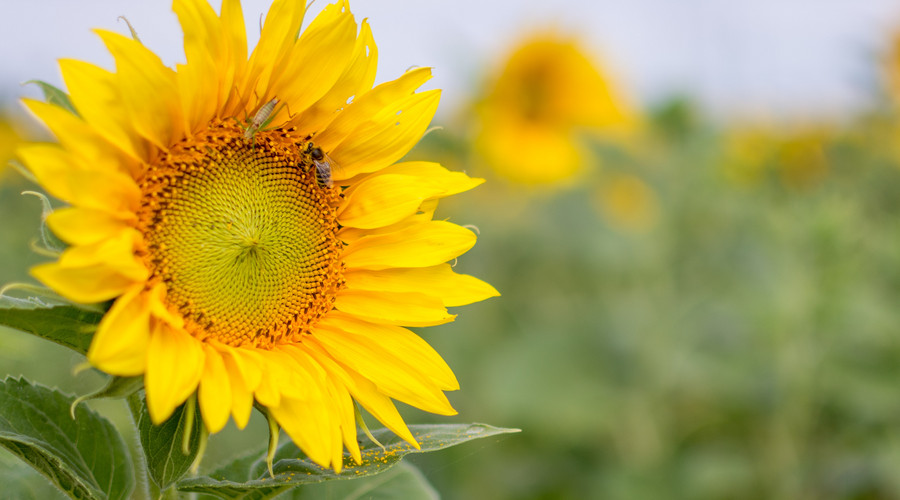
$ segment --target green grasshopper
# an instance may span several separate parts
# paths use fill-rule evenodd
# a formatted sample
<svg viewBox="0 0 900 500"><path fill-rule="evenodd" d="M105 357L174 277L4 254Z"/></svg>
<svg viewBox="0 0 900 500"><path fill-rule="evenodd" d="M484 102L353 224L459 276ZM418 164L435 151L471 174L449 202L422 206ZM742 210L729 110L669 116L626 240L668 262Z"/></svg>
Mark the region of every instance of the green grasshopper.
<svg viewBox="0 0 900 500"><path fill-rule="evenodd" d="M273 114L275 108L279 101L277 97L275 97L262 106L255 114L251 120L245 120L249 122L245 129L244 136L245 140L253 140L258 132L265 129L265 128L271 121L277 113Z"/></svg>

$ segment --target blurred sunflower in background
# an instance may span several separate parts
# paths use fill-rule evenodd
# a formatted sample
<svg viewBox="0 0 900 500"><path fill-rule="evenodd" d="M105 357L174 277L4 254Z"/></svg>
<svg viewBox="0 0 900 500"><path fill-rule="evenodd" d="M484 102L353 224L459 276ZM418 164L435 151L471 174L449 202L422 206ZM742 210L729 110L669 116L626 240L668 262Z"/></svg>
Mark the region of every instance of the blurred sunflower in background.
<svg viewBox="0 0 900 500"><path fill-rule="evenodd" d="M14 158L15 151L22 139L13 124L10 118L0 115L0 178L9 166L9 162Z"/></svg>
<svg viewBox="0 0 900 500"><path fill-rule="evenodd" d="M571 178L586 166L590 156L578 134L600 134L619 133L633 129L636 122L635 114L606 75L593 63L576 41L553 35L540 35L525 40L512 53L478 106L479 130L475 139L475 146L485 161L499 175L515 182L534 185L558 183Z"/></svg>
<svg viewBox="0 0 900 500"><path fill-rule="evenodd" d="M726 177L736 185L751 186L757 185L770 177L786 187L797 189L812 188L819 184L827 177L830 168L825 146L834 140L835 133L827 125L819 123L815 125L769 126L759 124L736 126L729 131L723 142L725 156L722 162Z"/></svg>
<svg viewBox="0 0 900 500"><path fill-rule="evenodd" d="M882 62L882 69L884 77L884 84L888 95L896 105L900 104L900 25L894 31L887 44L887 49L884 54Z"/></svg>
<svg viewBox="0 0 900 500"><path fill-rule="evenodd" d="M378 53L367 22L357 24L345 0L328 6L301 32L304 2L278 0L270 7L256 48L248 58L244 19L239 0L223 0L220 16L203 0L176 0L173 6L182 26L187 63L172 70L138 40L101 30L96 31L116 61L114 73L77 59L59 61L73 109L28 99L25 104L56 135L60 144L33 144L19 149L24 162L47 192L72 205L51 214L47 225L70 246L55 261L32 268L33 275L63 296L80 303L112 302L94 337L87 358L92 365L114 376L143 376L149 413L154 423L163 423L185 401L198 404L207 431L219 432L231 417L243 429L256 402L316 464L341 470L344 445L358 462L357 403L413 446L417 445L391 399L437 414L455 414L443 392L459 388L453 372L428 344L404 327L438 325L455 319L446 309L498 295L491 286L471 276L456 274L447 263L474 246L475 233L445 220L432 220L438 199L473 188L483 182L428 162L395 163L422 137L438 106L439 90L417 91L430 77L429 68L412 69L395 80L373 87Z"/></svg>

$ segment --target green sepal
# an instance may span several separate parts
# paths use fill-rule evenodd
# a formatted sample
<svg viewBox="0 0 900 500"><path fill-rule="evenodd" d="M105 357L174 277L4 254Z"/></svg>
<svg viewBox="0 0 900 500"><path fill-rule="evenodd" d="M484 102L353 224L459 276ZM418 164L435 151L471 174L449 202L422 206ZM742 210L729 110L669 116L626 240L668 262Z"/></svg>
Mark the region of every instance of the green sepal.
<svg viewBox="0 0 900 500"><path fill-rule="evenodd" d="M143 388L143 376L128 377L112 376L108 380L105 386L92 393L78 397L71 405L70 411L73 419L75 414L75 409L80 403L97 399L118 398L124 398L130 396Z"/></svg>
<svg viewBox="0 0 900 500"><path fill-rule="evenodd" d="M42 209L40 229L41 239L41 246L33 249L39 253L49 256L56 257L65 249L67 245L54 235L47 224L47 219L54 211L49 199L45 194L34 191L23 191L21 195L29 195L37 197L42 202Z"/></svg>
<svg viewBox="0 0 900 500"><path fill-rule="evenodd" d="M39 86L43 93L46 102L60 107L68 111L77 116L81 116L80 115L72 103L69 95L60 89L48 83L38 80L30 80L24 83L27 84L34 84Z"/></svg>

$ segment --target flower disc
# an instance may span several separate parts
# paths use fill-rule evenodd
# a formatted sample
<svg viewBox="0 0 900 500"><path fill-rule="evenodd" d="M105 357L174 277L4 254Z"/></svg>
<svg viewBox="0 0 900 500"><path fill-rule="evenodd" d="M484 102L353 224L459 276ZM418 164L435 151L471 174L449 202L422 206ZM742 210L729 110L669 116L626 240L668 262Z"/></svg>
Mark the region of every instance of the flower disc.
<svg viewBox="0 0 900 500"><path fill-rule="evenodd" d="M248 141L238 126L219 125L199 140L185 141L149 169L140 185L143 193L141 219L148 250L146 260L153 276L165 284L168 302L184 317L187 330L200 339L211 337L231 346L270 347L274 342L309 331L311 324L330 310L341 281L340 242L335 236L338 227L334 208L340 197L337 189L323 189L317 181L312 163L297 144L285 134L261 132Z"/></svg>

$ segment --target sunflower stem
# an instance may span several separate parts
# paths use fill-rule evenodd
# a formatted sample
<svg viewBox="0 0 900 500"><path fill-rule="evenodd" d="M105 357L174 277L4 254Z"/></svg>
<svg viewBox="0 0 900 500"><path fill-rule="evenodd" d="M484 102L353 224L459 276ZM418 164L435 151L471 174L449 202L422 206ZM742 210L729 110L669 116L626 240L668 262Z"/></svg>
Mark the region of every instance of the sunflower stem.
<svg viewBox="0 0 900 500"><path fill-rule="evenodd" d="M265 412L269 428L269 440L266 461L268 472L274 480L273 463L274 457L277 450L280 429L278 423L269 411Z"/></svg>
<svg viewBox="0 0 900 500"><path fill-rule="evenodd" d="M190 452L190 442L192 435L193 426L196 410L196 398L194 394L186 400L185 411L185 428L182 443L182 453L187 456Z"/></svg>

